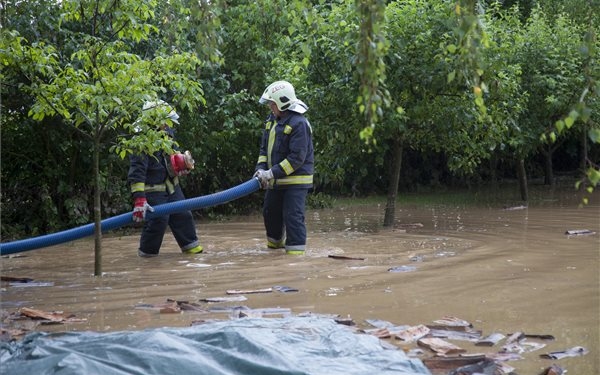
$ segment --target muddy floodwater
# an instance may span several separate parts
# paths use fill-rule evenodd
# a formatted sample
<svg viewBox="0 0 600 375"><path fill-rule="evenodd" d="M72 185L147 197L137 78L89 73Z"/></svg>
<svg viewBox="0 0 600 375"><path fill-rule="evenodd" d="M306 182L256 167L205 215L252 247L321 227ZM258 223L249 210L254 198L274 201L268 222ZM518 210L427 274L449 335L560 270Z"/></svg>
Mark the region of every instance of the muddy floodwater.
<svg viewBox="0 0 600 375"><path fill-rule="evenodd" d="M394 229L382 228L384 203L343 204L336 209L307 210L308 248L305 256L289 256L280 251L266 250L261 216L240 217L223 222L198 221L197 226L205 250L203 254L188 256L180 254L172 236L167 233L159 258L144 259L137 256L138 234L125 235L107 234L103 241L103 277L93 277L94 251L91 238L2 258L2 276L31 278L40 284L29 286L3 282L0 307L12 313L23 307L73 314L85 322L38 326L37 331L117 331L169 326L184 327L202 319L230 319L227 313L186 311L168 314L138 307L164 303L168 299L196 302L206 298L227 296L229 290L249 290L286 286L299 291L246 294L247 301L219 304L224 306L241 305L253 308L285 308L296 314L306 313L333 314L352 319L359 326L368 327L366 319L386 320L397 325L429 324L446 316L467 320L485 335L497 332L507 335L516 332L555 336L543 349L522 354L523 359L509 362L518 374L535 374L555 363L573 375L600 374L600 212L599 195L592 197L589 205L579 208L577 198L567 194L537 201L526 207L507 209L501 204L472 205L450 204L398 204ZM576 346L583 346L590 352L583 356L553 360L540 358L540 354L569 349ZM476 347L471 343L452 341L470 352L497 352L499 347ZM566 235L567 230L589 230L590 234ZM331 255L363 259L337 259ZM401 347L398 340L387 340Z"/></svg>

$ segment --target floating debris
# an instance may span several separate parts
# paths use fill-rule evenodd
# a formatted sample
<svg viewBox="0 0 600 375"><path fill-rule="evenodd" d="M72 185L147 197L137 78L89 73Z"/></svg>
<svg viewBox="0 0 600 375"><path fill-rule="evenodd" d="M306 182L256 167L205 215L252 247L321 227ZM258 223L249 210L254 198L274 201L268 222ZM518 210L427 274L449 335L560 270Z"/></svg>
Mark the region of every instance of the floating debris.
<svg viewBox="0 0 600 375"><path fill-rule="evenodd" d="M299 292L299 290L298 289L286 286L285 286L275 285L277 286L273 286L273 290L285 293L294 292Z"/></svg>
<svg viewBox="0 0 600 375"><path fill-rule="evenodd" d="M190 325L193 326L197 325L213 323L221 321L223 321L223 319L195 319L197 320L193 320Z"/></svg>
<svg viewBox="0 0 600 375"><path fill-rule="evenodd" d="M416 255L411 257L408 259L412 262L423 262L425 259L425 255Z"/></svg>
<svg viewBox="0 0 600 375"><path fill-rule="evenodd" d="M4 276L0 276L0 281L13 282L14 282L26 283L31 282L35 280L30 278L24 277L16 277Z"/></svg>
<svg viewBox="0 0 600 375"><path fill-rule="evenodd" d="M546 346L546 344L540 343L528 342L523 338L515 342L508 343L502 347L502 353L523 353L535 351L540 349Z"/></svg>
<svg viewBox="0 0 600 375"><path fill-rule="evenodd" d="M505 344L504 348L509 347L509 346L519 342L523 337L524 339L524 333L522 332L516 332L511 334L510 334L506 340L506 344Z"/></svg>
<svg viewBox="0 0 600 375"><path fill-rule="evenodd" d="M429 338L425 337L418 340L417 343L419 346L427 348L439 355L450 355L466 353L467 350L443 340L439 338Z"/></svg>
<svg viewBox="0 0 600 375"><path fill-rule="evenodd" d="M180 301L169 298L167 298L167 303L172 304L172 303L176 303L179 308L183 311L190 311L207 312L207 310L202 306L196 303L191 302L187 301Z"/></svg>
<svg viewBox="0 0 600 375"><path fill-rule="evenodd" d="M54 286L54 282L25 282L27 283L19 282L12 282L8 284L13 287L25 288L26 287L45 287Z"/></svg>
<svg viewBox="0 0 600 375"><path fill-rule="evenodd" d="M488 374L501 375L515 374L515 369L505 362L523 360L521 354L542 348L545 344L525 341L526 339L555 340L554 336L545 334L528 334L518 331L507 336L505 344L500 351L489 353L469 353L461 347L441 339L473 341L476 346L494 346L506 337L503 333L496 332L482 338L481 331L474 329L470 322L453 316L445 316L441 319L435 320L432 324L412 326L396 326L391 322L373 319L364 321L376 328L370 329L358 330L364 333L373 335L381 339L395 338L407 342L415 342L419 348L411 350L402 345L402 349L409 352L410 356L420 358L427 368L435 375L447 374L462 375ZM582 347L576 347L563 352L555 352L543 355L541 357L557 359L567 356L577 356L586 354L587 350ZM541 375L563 375L562 368L550 368ZM420 348L426 348L434 352L433 356L428 356Z"/></svg>
<svg viewBox="0 0 600 375"><path fill-rule="evenodd" d="M465 320L456 317L448 316L444 316L442 319L436 320L432 322L438 326L428 325L429 328L441 329L442 326L446 329L453 329L466 331L474 326L471 323Z"/></svg>
<svg viewBox="0 0 600 375"><path fill-rule="evenodd" d="M85 322L85 319L76 318L74 314L65 315L65 313L61 311L47 312L40 310L24 307L20 309L21 316L26 317L32 319L39 320L41 324L53 324L72 323Z"/></svg>
<svg viewBox="0 0 600 375"><path fill-rule="evenodd" d="M501 352L497 353L494 353L486 354L486 358L487 357L496 361L502 361L500 362L510 361L514 361L523 359L523 357L516 353L506 353Z"/></svg>
<svg viewBox="0 0 600 375"><path fill-rule="evenodd" d="M553 364L553 365L543 370L541 374L540 372L540 375L562 375L567 372L566 371L562 369L562 368L555 364Z"/></svg>
<svg viewBox="0 0 600 375"><path fill-rule="evenodd" d="M261 318L267 316L277 315L285 317L291 315L291 309L287 308L266 308L254 309L245 308L241 309L234 309L230 317L237 319L238 318Z"/></svg>
<svg viewBox="0 0 600 375"><path fill-rule="evenodd" d="M210 306L208 309L209 312L220 313L229 313L233 311L246 310L250 310L250 308L246 306L224 306L219 305L215 306Z"/></svg>
<svg viewBox="0 0 600 375"><path fill-rule="evenodd" d="M334 318L334 320L336 323L348 326L355 326L355 323L352 318L348 316L349 317L342 318L344 317Z"/></svg>
<svg viewBox="0 0 600 375"><path fill-rule="evenodd" d="M238 295L240 296L234 296L216 297L212 297L204 298L200 299L200 301L207 302L233 302L246 301L247 299L248 298L242 295Z"/></svg>
<svg viewBox="0 0 600 375"><path fill-rule="evenodd" d="M575 347L562 351L551 352L546 354L541 354L539 357L549 359L560 359L568 357L573 357L586 355L589 351L585 348L580 346L575 346Z"/></svg>
<svg viewBox="0 0 600 375"><path fill-rule="evenodd" d="M362 332L363 332L381 339L387 338L391 338L393 335L388 328L374 328L376 329L362 330Z"/></svg>
<svg viewBox="0 0 600 375"><path fill-rule="evenodd" d="M564 233L567 235L578 235L592 235L596 233L596 232L586 229L582 229L580 230L568 230Z"/></svg>
<svg viewBox="0 0 600 375"><path fill-rule="evenodd" d="M410 326L406 325L396 326L390 322L382 320L372 319L367 319L366 322L376 328L373 329L363 329L359 331L363 332L367 334L373 335L379 338L390 338L400 332L407 330Z"/></svg>
<svg viewBox="0 0 600 375"><path fill-rule="evenodd" d="M402 340L406 342L412 342L424 337L430 333L430 329L426 326L421 324L419 325L410 327L395 334L396 339Z"/></svg>
<svg viewBox="0 0 600 375"><path fill-rule="evenodd" d="M226 294L245 294L264 293L270 293L274 290L271 288L262 288L264 289L244 290L228 290L227 289Z"/></svg>
<svg viewBox="0 0 600 375"><path fill-rule="evenodd" d="M388 321L377 319L366 319L365 322L377 328L385 328L392 327L395 325L394 324Z"/></svg>
<svg viewBox="0 0 600 375"><path fill-rule="evenodd" d="M341 260L365 260L365 258L359 257L342 256L336 255L328 255L329 258Z"/></svg>
<svg viewBox="0 0 600 375"><path fill-rule="evenodd" d="M398 266L389 268L388 271L391 272L398 273L411 272L416 270L418 268L414 266L402 265L403 266Z"/></svg>
<svg viewBox="0 0 600 375"><path fill-rule="evenodd" d="M471 375L490 374L494 374L505 373L503 372L498 372L499 364L487 358L482 361L473 364L469 364L455 369L450 372L449 371L449 375Z"/></svg>
<svg viewBox="0 0 600 375"><path fill-rule="evenodd" d="M310 312L302 312L304 313L300 313L296 316L301 317L313 317L331 319L335 321L336 323L349 326L354 326L355 324L353 320L349 316L345 318L340 316L339 314L322 314Z"/></svg>
<svg viewBox="0 0 600 375"><path fill-rule="evenodd" d="M533 338L542 340L546 340L551 341L555 340L555 337L551 335L545 334L526 334L526 332L523 336L526 338Z"/></svg>
<svg viewBox="0 0 600 375"><path fill-rule="evenodd" d="M493 333L488 336L484 338L483 338L475 343L476 346L493 346L506 337L504 334L498 333Z"/></svg>
<svg viewBox="0 0 600 375"><path fill-rule="evenodd" d="M178 302L169 299L166 303L156 304L139 304L135 305L135 309L139 309L159 311L157 312L161 313L180 313L181 309L177 303Z"/></svg>
<svg viewBox="0 0 600 375"><path fill-rule="evenodd" d="M181 302L177 304L181 309L183 311L189 311L204 312L208 312L205 308L199 305L194 303Z"/></svg>
<svg viewBox="0 0 600 375"><path fill-rule="evenodd" d="M31 332L31 331L27 329L17 328L8 328L0 327L0 342L7 342L20 339L24 337L27 334Z"/></svg>
<svg viewBox="0 0 600 375"><path fill-rule="evenodd" d="M457 340L473 342L477 342L481 340L481 331L475 331L477 330L469 331L464 331L448 329L431 329L432 326L428 326L430 329L429 335L433 337L444 338L453 340Z"/></svg>
<svg viewBox="0 0 600 375"><path fill-rule="evenodd" d="M475 355L462 355L451 357L437 357L425 358L421 360L429 370L432 371L441 370L447 372L464 366L478 363L486 360L485 355L481 354Z"/></svg>
<svg viewBox="0 0 600 375"><path fill-rule="evenodd" d="M424 355L426 353L420 348L415 348L408 350L406 353L409 357L413 358L417 358L420 356Z"/></svg>
<svg viewBox="0 0 600 375"><path fill-rule="evenodd" d="M19 277L1 276L0 281L9 282L9 285L15 287L41 287L54 286L54 282L38 281L34 281L34 279L26 277Z"/></svg>

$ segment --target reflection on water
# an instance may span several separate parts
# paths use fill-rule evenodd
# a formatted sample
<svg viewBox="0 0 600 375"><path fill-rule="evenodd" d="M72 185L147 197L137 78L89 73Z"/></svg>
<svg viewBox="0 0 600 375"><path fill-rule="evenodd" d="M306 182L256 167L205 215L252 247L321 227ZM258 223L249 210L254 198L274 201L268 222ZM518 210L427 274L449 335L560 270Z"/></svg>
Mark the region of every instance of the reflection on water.
<svg viewBox="0 0 600 375"><path fill-rule="evenodd" d="M49 311L63 310L87 321L83 323L37 327L44 330L88 330L101 331L132 330L165 326L186 326L199 319L229 319L228 310L207 312L188 311L178 314L163 314L147 309L136 309L136 305L165 303L167 298L198 303L202 299L226 296L227 290L289 287L299 291L246 294L247 301L211 304L212 307L244 305L253 308L289 308L294 314L310 312L348 316L364 327L366 319L381 319L400 325L428 324L445 316L453 316L470 321L485 334L523 332L530 334L550 334L557 338L541 351L523 354L524 360L509 363L521 374L536 374L553 362L539 358L539 354L581 346L590 350L585 357L561 359L557 364L575 374L599 374L600 280L600 205L591 205L581 209L575 204L565 205L553 200L528 208L509 210L493 207L432 206L428 207L398 206L395 228L382 229L384 206L375 204L307 211L309 238L307 255L296 257L265 249L261 217L246 217L222 223L199 223L198 227L205 250L203 254L188 256L181 255L172 236L167 235L159 257L146 259L136 257L137 236L105 236L103 244L103 277L93 277L94 251L92 238L2 258L2 276L30 278L41 284L25 288L2 282L1 307L11 312L26 307ZM585 236L567 236L565 230L588 229L597 233ZM460 343L471 352L483 352L480 347L470 348ZM328 255L342 255L352 259L334 259Z"/></svg>

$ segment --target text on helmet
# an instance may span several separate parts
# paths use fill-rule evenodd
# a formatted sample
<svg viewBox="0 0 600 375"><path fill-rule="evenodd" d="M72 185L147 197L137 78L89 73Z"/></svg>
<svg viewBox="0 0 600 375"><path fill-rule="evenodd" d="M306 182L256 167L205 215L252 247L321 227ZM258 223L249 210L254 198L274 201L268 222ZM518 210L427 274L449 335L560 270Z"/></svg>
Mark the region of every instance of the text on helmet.
<svg viewBox="0 0 600 375"><path fill-rule="evenodd" d="M276 92L285 88L285 85L283 84L279 84L281 85L274 86L271 91L273 95Z"/></svg>

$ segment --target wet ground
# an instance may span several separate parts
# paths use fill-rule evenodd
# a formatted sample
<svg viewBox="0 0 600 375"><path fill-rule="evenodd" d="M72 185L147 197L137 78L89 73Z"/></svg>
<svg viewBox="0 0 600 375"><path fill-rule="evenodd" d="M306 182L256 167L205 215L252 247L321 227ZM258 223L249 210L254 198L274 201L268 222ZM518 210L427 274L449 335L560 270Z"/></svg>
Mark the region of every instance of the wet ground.
<svg viewBox="0 0 600 375"><path fill-rule="evenodd" d="M40 283L29 286L3 282L0 307L9 313L25 307L48 311L63 311L87 320L81 323L41 326L37 330L55 331L70 330L116 331L168 326L187 326L201 319L229 319L228 313L183 312L178 314L159 313L139 306L164 303L168 299L196 302L206 298L227 296L226 291L243 289L248 290L287 286L299 291L244 294L247 301L212 305L243 305L252 308L287 308L294 314L309 312L349 317L360 326L368 327L366 319L384 320L399 325L429 324L448 315L467 320L485 335L498 332L508 335L514 332L551 335L556 338L540 350L522 354L524 359L508 363L521 375L536 374L554 363L574 374L599 374L600 370L600 206L597 194L588 206L578 208L578 198L556 196L507 211L502 204L479 206L456 204L398 204L394 229L382 228L384 203L342 204L339 208L307 211L308 250L305 256L291 256L265 248L261 218L257 216L237 218L226 222L198 222L198 228L205 251L201 255L185 256L179 253L174 239L168 233L159 258L144 259L137 257L138 236L105 236L103 243L103 277L93 277L94 254L92 238L2 258L2 276L31 278ZM553 360L539 358L540 354L567 349L581 345L590 351L585 356ZM497 352L500 347L480 348L469 343L452 341L470 352ZM566 230L584 230L595 232L587 235L566 235ZM334 259L331 254L362 259Z"/></svg>

